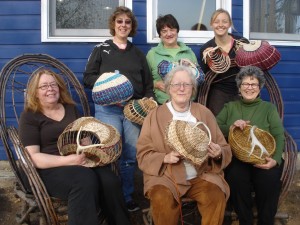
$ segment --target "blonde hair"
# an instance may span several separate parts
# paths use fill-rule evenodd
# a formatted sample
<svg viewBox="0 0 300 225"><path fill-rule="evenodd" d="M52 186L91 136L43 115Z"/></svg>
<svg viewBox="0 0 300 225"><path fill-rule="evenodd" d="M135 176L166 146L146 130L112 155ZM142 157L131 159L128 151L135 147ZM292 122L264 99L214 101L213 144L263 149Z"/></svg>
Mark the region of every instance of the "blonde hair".
<svg viewBox="0 0 300 225"><path fill-rule="evenodd" d="M212 17L211 15L210 25L212 25L216 18L216 17L222 13L226 14L227 15L232 29L235 30L232 19L228 11L224 9L220 8L218 9L217 10L213 12Z"/></svg>
<svg viewBox="0 0 300 225"><path fill-rule="evenodd" d="M37 97L38 88L40 79L43 74L49 75L53 77L57 83L59 89L60 95L58 102L64 104L68 104L75 105L75 103L70 94L67 88L63 79L63 78L54 72L50 70L46 69L40 69L36 71L31 75L31 78L27 86L26 96L26 100L24 110L26 111L41 112L43 111L42 106L39 99Z"/></svg>

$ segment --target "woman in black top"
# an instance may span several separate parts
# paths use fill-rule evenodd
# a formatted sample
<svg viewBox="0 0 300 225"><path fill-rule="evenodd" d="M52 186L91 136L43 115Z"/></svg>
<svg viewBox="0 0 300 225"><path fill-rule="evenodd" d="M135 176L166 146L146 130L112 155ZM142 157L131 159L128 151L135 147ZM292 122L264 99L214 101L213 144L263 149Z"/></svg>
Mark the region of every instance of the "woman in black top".
<svg viewBox="0 0 300 225"><path fill-rule="evenodd" d="M226 102L238 99L238 90L236 86L235 80L236 74L240 71L235 62L235 57L239 42L243 42L248 43L247 39L228 33L229 28L233 26L232 20L229 13L223 9L218 9L212 15L210 24L214 32L214 38L210 40L201 47L200 52L200 65L202 69L205 74L210 73L214 73L208 65L203 58L206 52L217 46L222 48L222 51L230 57L231 64L229 69L225 72L217 74L216 78L213 80L208 94L207 107L213 112L215 116L220 112Z"/></svg>
<svg viewBox="0 0 300 225"><path fill-rule="evenodd" d="M45 185L50 196L59 198L68 201L68 225L98 225L98 214L100 206L106 215L108 224L114 225L117 224L121 225L130 224L128 214L122 194L121 187L118 177L111 171L110 167L103 167L89 168L85 167L86 159L85 154L73 154L66 156L61 156L57 147L57 141L59 136L69 123L80 117L74 102L69 94L62 78L52 71L43 69L34 73L28 85L26 99L25 108L21 115L19 129L19 133L22 143L28 150L33 162L39 173Z"/></svg>

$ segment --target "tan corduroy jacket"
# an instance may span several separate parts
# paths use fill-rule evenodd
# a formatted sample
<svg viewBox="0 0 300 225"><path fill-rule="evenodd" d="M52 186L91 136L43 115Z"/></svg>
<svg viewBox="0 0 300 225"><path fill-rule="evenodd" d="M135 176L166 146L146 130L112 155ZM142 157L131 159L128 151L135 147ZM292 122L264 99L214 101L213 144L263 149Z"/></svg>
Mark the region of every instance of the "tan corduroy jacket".
<svg viewBox="0 0 300 225"><path fill-rule="evenodd" d="M139 168L143 171L144 177L144 193L147 197L147 191L153 186L159 184L166 186L170 189L177 200L179 199L176 188L179 192L181 198L191 186L190 182L186 180L186 174L185 167L182 161L175 164L165 164L163 161L166 154L172 151L165 141L165 131L168 124L172 119L172 115L165 103L164 105L152 110L145 119L137 144L137 157ZM205 180L213 183L219 186L221 190L225 193L227 200L229 196L229 187L224 178L223 169L230 163L232 155L231 150L217 124L214 115L207 108L200 104L196 103L192 103L191 108L191 113L197 120L205 123L209 128L211 132L212 142L219 144L222 150L222 160L218 162L210 158L202 164L200 168L197 168L198 176Z"/></svg>

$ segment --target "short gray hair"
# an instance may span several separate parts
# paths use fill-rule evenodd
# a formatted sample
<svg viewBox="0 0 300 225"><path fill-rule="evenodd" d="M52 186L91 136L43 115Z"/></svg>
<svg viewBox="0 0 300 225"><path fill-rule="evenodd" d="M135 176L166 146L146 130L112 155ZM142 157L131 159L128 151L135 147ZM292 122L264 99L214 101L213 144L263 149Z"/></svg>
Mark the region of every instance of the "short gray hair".
<svg viewBox="0 0 300 225"><path fill-rule="evenodd" d="M237 75L235 80L236 80L237 87L240 88L241 85L244 78L247 77L252 77L256 78L259 82L259 88L262 89L265 83L266 78L265 80L264 72L259 68L255 66L244 66L246 67L242 67Z"/></svg>
<svg viewBox="0 0 300 225"><path fill-rule="evenodd" d="M164 80L165 88L166 92L170 97L170 89L171 83L175 74L178 72L183 71L187 72L188 76L189 75L192 85L193 85L192 96L191 96L192 98L196 97L197 91L197 83L196 76L195 76L190 68L186 66L176 66L167 74Z"/></svg>

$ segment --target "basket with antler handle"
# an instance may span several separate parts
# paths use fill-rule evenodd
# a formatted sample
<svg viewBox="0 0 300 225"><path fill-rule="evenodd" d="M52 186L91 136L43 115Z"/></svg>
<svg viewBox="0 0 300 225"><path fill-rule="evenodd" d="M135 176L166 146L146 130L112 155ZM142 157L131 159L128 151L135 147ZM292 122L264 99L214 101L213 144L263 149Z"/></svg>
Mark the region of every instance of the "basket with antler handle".
<svg viewBox="0 0 300 225"><path fill-rule="evenodd" d="M206 160L208 158L207 149L211 141L211 136L210 131L206 124L202 122L198 122L195 124L188 122L180 120L172 120L168 125L166 131L165 138L167 143L170 147L178 152L188 160L197 166L201 166Z"/></svg>
<svg viewBox="0 0 300 225"><path fill-rule="evenodd" d="M255 126L247 125L243 130L235 126L231 126L228 139L230 145L234 156L240 160L247 163L256 164L262 164L266 163L265 157L270 157L274 154L276 146L275 140L273 136L268 132L258 128Z"/></svg>
<svg viewBox="0 0 300 225"><path fill-rule="evenodd" d="M113 126L104 123L98 120L93 117L81 117L68 125L58 139L57 145L60 153L62 155L79 154L84 153L87 159L86 166L90 167L103 166L111 163L115 161L120 156L122 147L122 143L119 132Z"/></svg>

